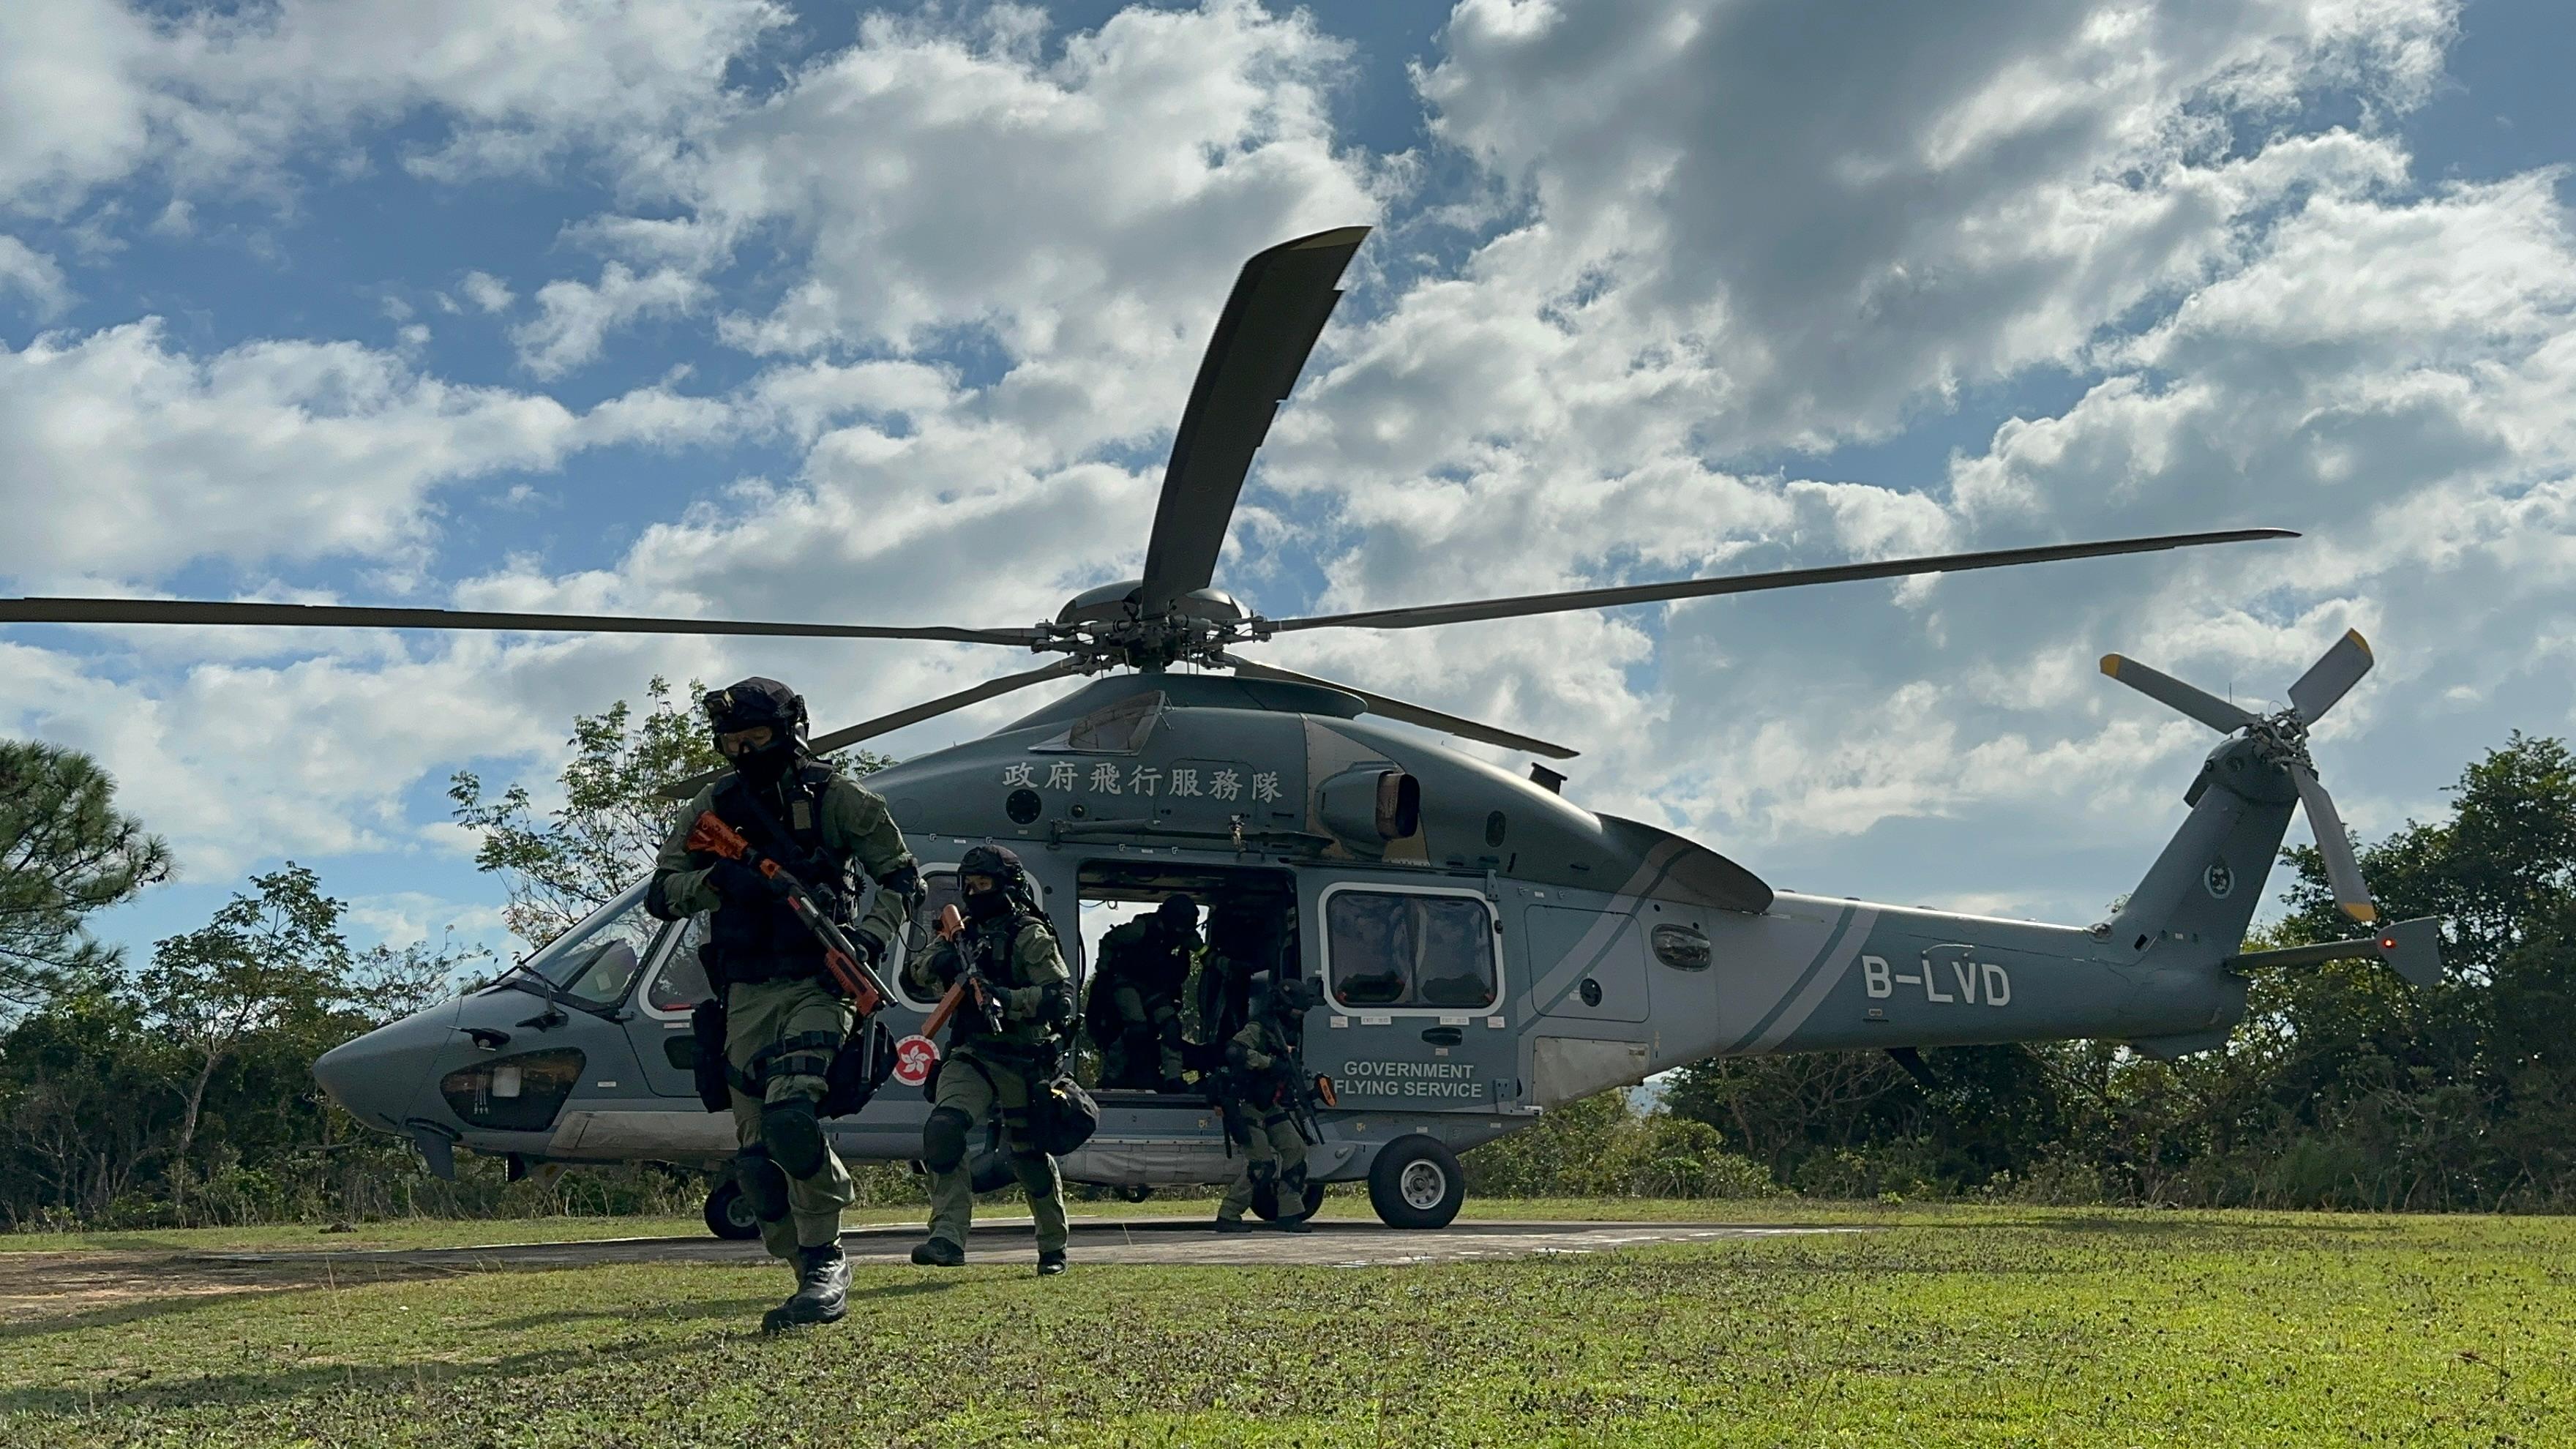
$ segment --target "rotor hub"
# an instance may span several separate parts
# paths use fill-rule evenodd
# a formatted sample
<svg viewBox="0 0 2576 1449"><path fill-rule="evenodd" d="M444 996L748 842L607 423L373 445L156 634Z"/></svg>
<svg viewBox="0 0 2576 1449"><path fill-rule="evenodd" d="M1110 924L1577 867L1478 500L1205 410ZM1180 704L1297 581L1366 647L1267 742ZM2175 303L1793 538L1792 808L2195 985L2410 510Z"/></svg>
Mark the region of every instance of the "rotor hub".
<svg viewBox="0 0 2576 1449"><path fill-rule="evenodd" d="M1267 621L1247 612L1230 594L1209 587L1181 595L1167 610L1147 612L1142 602L1143 583L1131 580L1090 589L1068 601L1055 620L1039 623L1032 651L1064 653L1103 667L1120 666L1151 671L1182 663L1221 665L1227 646L1269 637Z"/></svg>

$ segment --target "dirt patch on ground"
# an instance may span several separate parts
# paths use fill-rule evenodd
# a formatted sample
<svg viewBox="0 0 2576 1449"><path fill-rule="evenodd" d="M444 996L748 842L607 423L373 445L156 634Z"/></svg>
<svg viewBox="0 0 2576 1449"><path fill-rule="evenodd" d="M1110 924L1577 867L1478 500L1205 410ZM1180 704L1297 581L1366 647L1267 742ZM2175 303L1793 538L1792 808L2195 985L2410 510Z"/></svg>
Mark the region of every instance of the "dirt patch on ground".
<svg viewBox="0 0 2576 1449"><path fill-rule="evenodd" d="M0 1325L66 1316L147 1300L285 1290L450 1275L457 1268L359 1257L276 1261L222 1260L184 1253L77 1252L0 1254Z"/></svg>

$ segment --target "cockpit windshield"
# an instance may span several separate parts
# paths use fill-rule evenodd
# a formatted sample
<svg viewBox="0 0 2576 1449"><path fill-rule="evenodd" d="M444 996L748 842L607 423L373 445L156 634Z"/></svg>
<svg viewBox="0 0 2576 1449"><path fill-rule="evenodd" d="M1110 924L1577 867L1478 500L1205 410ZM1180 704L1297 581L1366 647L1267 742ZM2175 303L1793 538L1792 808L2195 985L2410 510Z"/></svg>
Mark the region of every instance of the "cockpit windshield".
<svg viewBox="0 0 2576 1449"><path fill-rule="evenodd" d="M646 885L638 883L530 957L524 968L554 985L569 1002L597 1007L613 1006L624 998L661 932L671 927L646 913L643 903Z"/></svg>

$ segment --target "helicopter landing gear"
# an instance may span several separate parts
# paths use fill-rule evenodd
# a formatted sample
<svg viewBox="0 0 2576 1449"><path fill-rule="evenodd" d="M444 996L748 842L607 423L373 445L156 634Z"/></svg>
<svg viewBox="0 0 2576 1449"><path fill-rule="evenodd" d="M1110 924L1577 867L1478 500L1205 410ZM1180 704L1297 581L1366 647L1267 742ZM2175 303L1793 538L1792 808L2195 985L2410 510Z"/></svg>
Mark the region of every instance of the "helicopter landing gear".
<svg viewBox="0 0 2576 1449"><path fill-rule="evenodd" d="M728 1172L709 1193L703 1212L704 1221L715 1236L728 1240L749 1240L759 1236L759 1223L733 1175Z"/></svg>
<svg viewBox="0 0 2576 1449"><path fill-rule="evenodd" d="M1452 1222L1463 1204L1465 1189L1463 1172L1455 1155L1443 1143L1425 1134L1401 1138L1379 1153L1369 1172L1369 1189L1372 1206L1386 1225L1406 1229L1439 1229Z"/></svg>
<svg viewBox="0 0 2576 1449"><path fill-rule="evenodd" d="M1132 1204L1141 1204L1150 1198L1152 1191L1151 1187L1142 1185L1129 1185L1117 1189L1117 1195L1122 1201Z"/></svg>

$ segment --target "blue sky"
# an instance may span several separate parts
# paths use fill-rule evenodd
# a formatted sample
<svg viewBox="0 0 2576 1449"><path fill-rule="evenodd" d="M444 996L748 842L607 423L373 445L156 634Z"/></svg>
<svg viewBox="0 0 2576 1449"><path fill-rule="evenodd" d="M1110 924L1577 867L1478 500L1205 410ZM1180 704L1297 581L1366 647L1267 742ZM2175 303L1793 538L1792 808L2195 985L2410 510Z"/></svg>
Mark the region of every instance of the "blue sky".
<svg viewBox="0 0 2576 1449"><path fill-rule="evenodd" d="M1303 639L1276 658L1579 745L1576 798L1692 832L1787 886L2076 920L2128 887L2172 822L2203 736L2091 672L2115 648L2244 698L2273 695L2346 626L2371 635L2383 662L2316 747L2347 816L2366 837L2440 808L2442 785L2510 730L2569 730L2576 515L2568 26L2533 0L1899 6L1703 0L1164 6L794 8L761 0L130 7L80 0L0 16L0 426L10 429L0 593L161 594L983 624L1023 623L1136 565L1169 428L1232 270L1257 245L1327 224L1375 223L1348 297L1264 454L1222 578L1272 614L2059 539L2258 523L2302 529L2300 544L1390 636ZM185 877L103 923L141 949L283 857L314 865L372 933L496 935L498 893L444 817L450 771L548 781L570 716L669 677L788 676L828 725L967 684L1014 662L960 647L13 629L0 636L0 729L92 749L181 854ZM889 745L916 754L1007 718L1009 704L915 728Z"/></svg>

